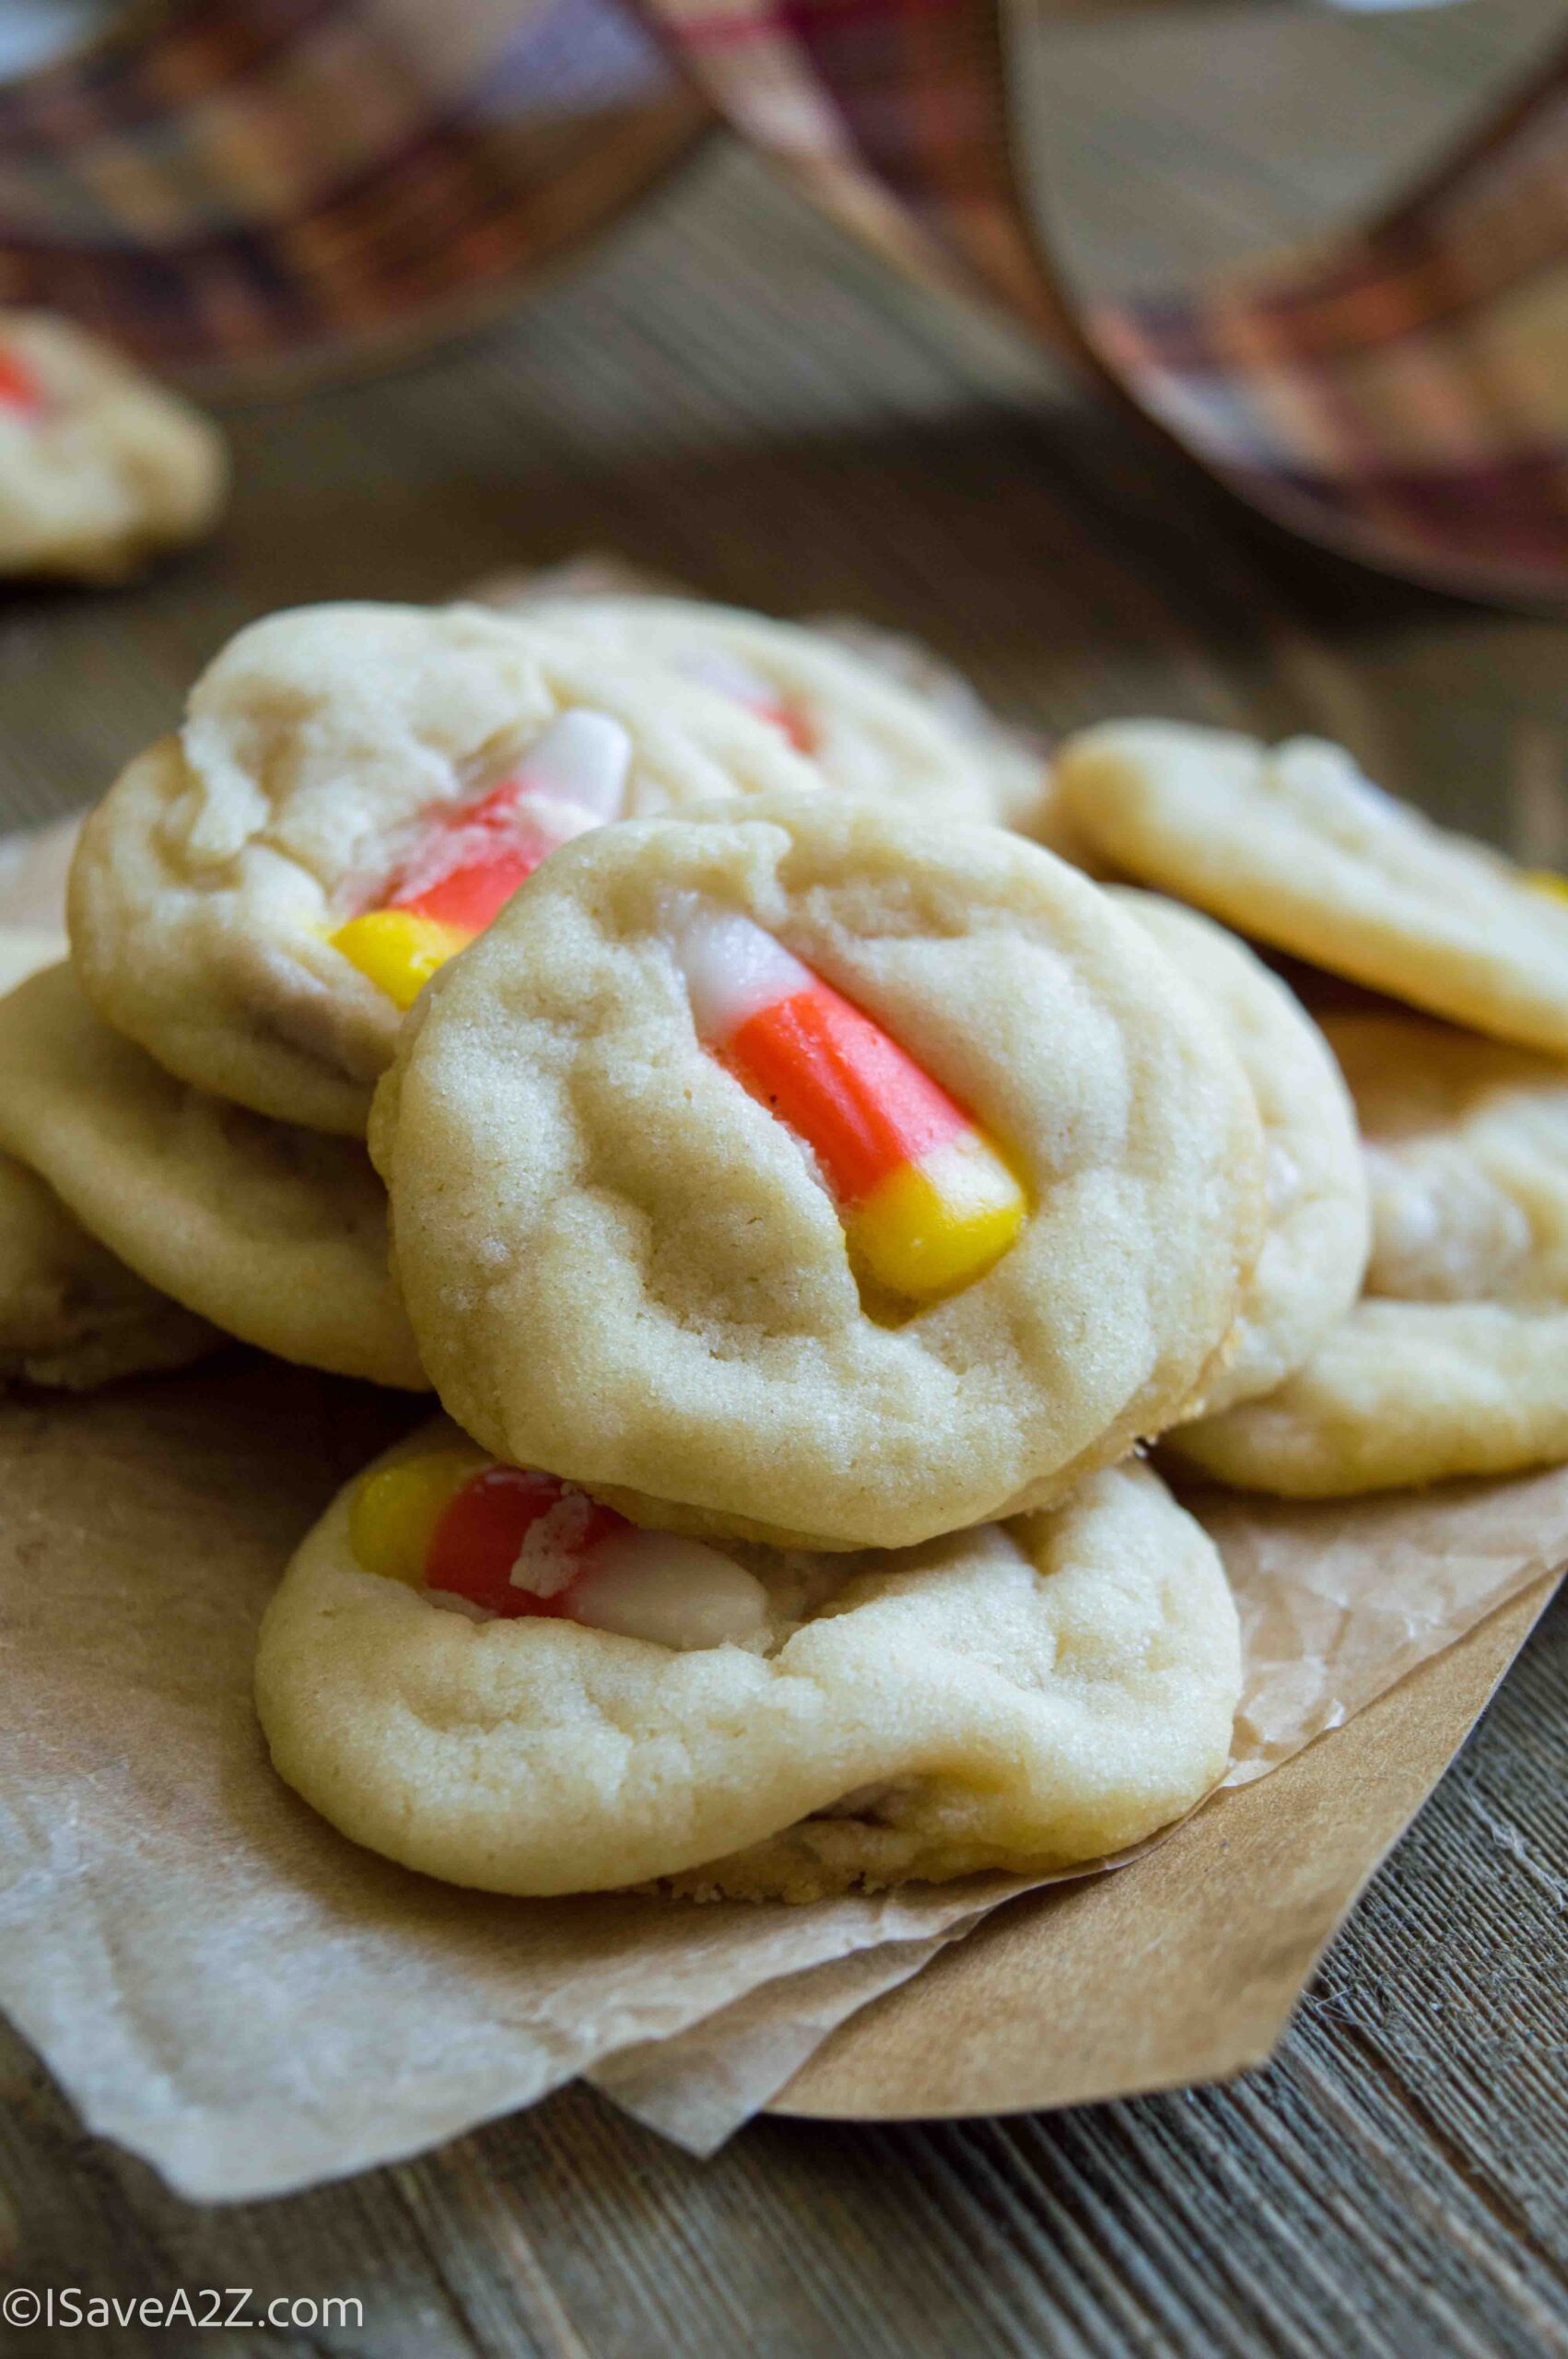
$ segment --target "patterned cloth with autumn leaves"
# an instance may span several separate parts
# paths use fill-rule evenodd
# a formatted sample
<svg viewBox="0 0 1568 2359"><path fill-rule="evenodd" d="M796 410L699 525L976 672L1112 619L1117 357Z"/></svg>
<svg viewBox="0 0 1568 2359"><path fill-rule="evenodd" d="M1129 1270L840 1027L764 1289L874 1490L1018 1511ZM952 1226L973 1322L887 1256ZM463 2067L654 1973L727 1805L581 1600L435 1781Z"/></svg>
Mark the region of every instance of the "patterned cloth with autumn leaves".
<svg viewBox="0 0 1568 2359"><path fill-rule="evenodd" d="M621 210L685 153L717 112L787 170L814 198L896 264L1000 304L1076 356L1106 386L1254 506L1311 538L1388 569L1476 594L1534 604L1568 598L1568 49L1411 193L1374 222L1285 262L1169 294L1084 309L1070 293L1041 241L1010 140L1008 69L999 0L467 0L427 9L404 0L145 0L87 49L0 88L0 302L56 307L112 335L153 365L213 388L364 367L502 311L544 265Z"/></svg>

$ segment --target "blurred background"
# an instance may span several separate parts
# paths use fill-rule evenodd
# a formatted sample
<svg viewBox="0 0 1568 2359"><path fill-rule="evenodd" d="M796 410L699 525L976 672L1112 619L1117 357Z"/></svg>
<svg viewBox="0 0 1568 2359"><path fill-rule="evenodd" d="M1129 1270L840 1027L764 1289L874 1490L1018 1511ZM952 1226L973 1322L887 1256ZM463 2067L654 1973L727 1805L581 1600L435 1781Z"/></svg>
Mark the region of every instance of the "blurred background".
<svg viewBox="0 0 1568 2359"><path fill-rule="evenodd" d="M544 280L480 329L298 392L214 396L234 444L235 501L216 538L123 593L12 590L0 594L0 804L15 825L89 801L134 750L171 723L192 675L242 621L275 606L336 597L442 599L493 570L610 550L712 594L784 613L849 611L918 634L964 666L1002 708L1057 730L1112 713L1155 710L1276 732L1306 725L1340 736L1389 784L1540 861L1560 857L1562 636L1555 622L1473 607L1367 574L1258 522L1022 330L897 276L726 131L713 131L600 235L553 258ZM1098 295L1164 288L1348 219L1401 180L1538 60L1564 26L1560 0L1466 0L1459 6L1372 11L1297 6L1012 11L1014 135L1059 254L1082 287ZM101 0L0 0L0 68L32 73L100 30ZM479 0L446 0L444 25Z"/></svg>

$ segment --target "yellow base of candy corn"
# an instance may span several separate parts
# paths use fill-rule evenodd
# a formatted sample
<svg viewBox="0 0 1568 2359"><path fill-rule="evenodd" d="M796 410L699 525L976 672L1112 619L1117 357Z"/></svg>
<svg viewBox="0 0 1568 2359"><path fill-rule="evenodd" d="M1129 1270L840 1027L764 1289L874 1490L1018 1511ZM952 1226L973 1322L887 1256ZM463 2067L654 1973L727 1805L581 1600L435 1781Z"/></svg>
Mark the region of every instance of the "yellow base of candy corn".
<svg viewBox="0 0 1568 2359"><path fill-rule="evenodd" d="M358 1484L350 1505L349 1539L355 1558L366 1570L416 1587L422 1585L428 1547L441 1516L464 1482L487 1462L478 1448L456 1446L397 1461L370 1473Z"/></svg>
<svg viewBox="0 0 1568 2359"><path fill-rule="evenodd" d="M402 1010L407 1010L429 978L473 938L468 933L411 911L391 909L369 912L346 921L331 935L332 945Z"/></svg>
<svg viewBox="0 0 1568 2359"><path fill-rule="evenodd" d="M988 1139L971 1130L890 1176L844 1216L852 1261L877 1287L907 1301L921 1301L954 1292L983 1275L1012 1244L1028 1212L1027 1199L1018 1180Z"/></svg>

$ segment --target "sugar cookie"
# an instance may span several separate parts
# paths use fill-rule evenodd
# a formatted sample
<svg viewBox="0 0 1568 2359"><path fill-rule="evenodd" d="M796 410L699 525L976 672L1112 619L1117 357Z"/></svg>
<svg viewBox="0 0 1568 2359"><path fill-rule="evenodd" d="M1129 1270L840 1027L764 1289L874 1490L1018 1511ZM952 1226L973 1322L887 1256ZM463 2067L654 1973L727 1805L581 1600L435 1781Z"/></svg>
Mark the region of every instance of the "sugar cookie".
<svg viewBox="0 0 1568 2359"><path fill-rule="evenodd" d="M471 596L501 611L539 612L569 626L576 620L606 643L651 648L678 669L684 662L770 715L813 750L831 782L851 792L885 792L961 818L987 818L1025 834L1081 865L1090 862L1085 840L1068 822L1055 789L1048 747L1036 732L998 718L957 669L914 638L848 616L822 615L793 623L696 599L617 558L589 555L541 571L504 573L474 585ZM971 774L977 761L984 776L977 792ZM908 716L912 702L924 716L918 725Z"/></svg>
<svg viewBox="0 0 1568 2359"><path fill-rule="evenodd" d="M811 616L805 628L838 644L919 698L959 734L973 741L985 763L990 784L994 821L1025 835L1076 864L1094 870L1096 863L1082 830L1070 821L1058 789L1048 741L1036 729L999 717L961 671L918 640L844 615Z"/></svg>
<svg viewBox="0 0 1568 2359"><path fill-rule="evenodd" d="M0 1152L0 1382L18 1380L41 1386L88 1389L131 1373L185 1365L220 1342L216 1331L146 1284L87 1233L38 1176L11 1156ZM0 927L0 994L64 956L64 938L48 928Z"/></svg>
<svg viewBox="0 0 1568 2359"><path fill-rule="evenodd" d="M773 726L716 692L597 651L533 623L474 610L343 604L276 615L240 632L195 685L183 728L135 760L88 822L71 874L70 934L84 989L101 1015L185 1080L282 1120L361 1135L373 1084L389 1059L403 1009L427 974L486 919L489 887L503 898L558 840L609 818L774 786L810 790L820 777Z"/></svg>
<svg viewBox="0 0 1568 2359"><path fill-rule="evenodd" d="M226 450L216 427L192 405L134 368L123 357L65 319L41 311L0 311L0 574L43 574L113 581L134 570L152 551L195 537L211 522L223 500L227 477Z"/></svg>
<svg viewBox="0 0 1568 2359"><path fill-rule="evenodd" d="M1443 830L1366 780L1343 748L1304 737L1270 749L1249 737L1169 722L1107 723L1070 739L1059 751L1057 776L1070 815L1107 858L1129 874L1183 898L1262 941L1458 1023L1551 1053L1568 1053L1568 902L1556 880L1537 880L1477 841Z"/></svg>
<svg viewBox="0 0 1568 2359"><path fill-rule="evenodd" d="M1367 1151L1375 1234L1364 1297L1305 1365L1273 1394L1167 1437L1175 1454L1233 1485L1309 1498L1434 1482L1448 1476L1499 1474L1568 1458L1568 1068L1419 1019L1346 1015L1325 1027L1354 1095Z"/></svg>
<svg viewBox="0 0 1568 2359"><path fill-rule="evenodd" d="M1129 916L1065 863L999 828L931 828L885 804L816 794L607 829L560 852L416 1007L376 1102L370 1145L392 1194L395 1260L427 1367L448 1410L489 1449L613 1496L646 1493L654 1522L690 1508L704 1527L832 1546L899 1545L1051 1498L1169 1420L1230 1327L1262 1233L1261 1135L1250 1090L1213 1017Z"/></svg>
<svg viewBox="0 0 1568 2359"><path fill-rule="evenodd" d="M261 1719L279 1773L344 1833L406 1865L459 1884L519 1895L564 1894L661 1880L685 1893L798 1899L1000 1867L1034 1874L1126 1848L1196 1804L1223 1768L1241 1679L1236 1615L1214 1546L1148 1470L1134 1463L1094 1476L1057 1511L966 1532L899 1555L798 1556L739 1544L683 1571L677 1544L656 1533L592 1534L593 1504L576 1495L590 1570L561 1590L555 1546L520 1550L523 1612L499 1620L475 1605L442 1611L462 1590L420 1587L420 1561L388 1556L397 1508L429 1530L427 1563L461 1580L463 1557L450 1535L465 1512L439 1461L454 1458L475 1532L492 1526L470 1503L491 1477L451 1426L434 1426L380 1462L367 1485L341 1495L297 1555L263 1625L255 1678ZM718 1596L729 1578L734 1635L670 1618L671 1594ZM661 1638L627 1634L645 1585L661 1591ZM621 1551L613 1604L592 1559ZM448 1502L433 1514L419 1502L427 1472Z"/></svg>
<svg viewBox="0 0 1568 2359"><path fill-rule="evenodd" d="M846 792L886 796L936 816L980 822L1000 820L1008 804L1031 803L1039 793L1045 764L1038 759L1021 765L1019 750L975 705L960 727L934 695L917 693L881 662L870 661L823 629L683 597L625 595L546 598L532 611L612 656L652 657L688 679L727 694L770 721L815 759L830 782ZM1028 769L1030 795L1020 768Z"/></svg>
<svg viewBox="0 0 1568 2359"><path fill-rule="evenodd" d="M1360 1293L1370 1244L1370 1209L1366 1177L1351 1096L1323 1034L1293 994L1240 941L1209 920L1159 896L1123 887L1114 893L1213 1007L1245 1070L1258 1105L1265 1146L1267 1216L1264 1246L1244 1293L1241 1313L1223 1361L1187 1414L1208 1414L1271 1391L1306 1359L1349 1311Z"/></svg>
<svg viewBox="0 0 1568 2359"><path fill-rule="evenodd" d="M386 1199L360 1145L270 1121L181 1085L94 1016L65 966L35 976L0 1004L0 1144L39 1174L77 1220L145 1281L220 1329L285 1358L406 1389L425 1389L417 1352L386 1264Z"/></svg>

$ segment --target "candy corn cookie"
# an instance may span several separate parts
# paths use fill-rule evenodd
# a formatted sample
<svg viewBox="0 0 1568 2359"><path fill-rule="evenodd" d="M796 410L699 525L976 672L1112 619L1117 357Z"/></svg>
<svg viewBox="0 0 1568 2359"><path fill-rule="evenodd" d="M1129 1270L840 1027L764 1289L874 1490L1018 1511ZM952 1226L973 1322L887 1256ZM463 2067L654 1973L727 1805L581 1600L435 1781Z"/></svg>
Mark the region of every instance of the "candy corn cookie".
<svg viewBox="0 0 1568 2359"><path fill-rule="evenodd" d="M195 685L183 728L134 761L88 823L71 875L70 931L82 986L101 1015L188 1082L278 1118L350 1135L363 1133L373 1081L388 1061L403 1013L430 973L483 929L518 884L561 843L612 818L767 788L812 789L820 776L777 727L724 695L514 619L472 610L350 605L279 614L241 632Z"/></svg>
<svg viewBox="0 0 1568 2359"><path fill-rule="evenodd" d="M1080 865L1094 866L1086 838L1069 821L1057 787L1048 745L1040 733L995 714L958 668L916 639L843 615L813 616L808 627L899 685L942 718L949 727L974 743L986 766L996 822L1024 833Z"/></svg>
<svg viewBox="0 0 1568 2359"><path fill-rule="evenodd" d="M1251 1091L1215 1020L1132 920L1065 863L1000 829L944 827L873 802L812 794L605 830L562 851L414 1010L376 1102L371 1151L392 1193L395 1260L427 1367L447 1409L497 1455L565 1475L652 1520L833 1546L900 1545L1050 1497L1169 1421L1229 1331L1261 1238L1261 1138Z"/></svg>
<svg viewBox="0 0 1568 2359"><path fill-rule="evenodd" d="M64 319L39 312L0 311L0 572L114 580L135 569L151 552L195 537L210 523L222 501L228 475L224 446L216 428L191 405L147 378L113 351Z"/></svg>
<svg viewBox="0 0 1568 2359"><path fill-rule="evenodd" d="M218 1344L216 1332L139 1278L84 1229L38 1176L13 1156L0 1152L0 1380L85 1390L134 1372L182 1366ZM59 961L64 951L64 938L45 929L0 928L0 992L11 991L29 975Z"/></svg>
<svg viewBox="0 0 1568 2359"><path fill-rule="evenodd" d="M983 728L955 727L932 698L912 690L821 630L678 596L575 596L541 602L532 611L614 659L626 655L661 660L681 677L729 696L783 732L799 749L813 757L829 780L845 792L883 795L935 816L982 822L1000 818L1003 780L1018 794L1017 773L998 749L994 760ZM1036 790L1044 765L1033 765Z"/></svg>
<svg viewBox="0 0 1568 2359"><path fill-rule="evenodd" d="M917 640L849 616L820 616L791 623L680 595L671 585L614 557L588 556L537 572L503 573L474 586L473 598L501 611L532 611L587 630L603 643L657 650L674 669L690 668L766 714L813 750L830 781L849 792L885 792L961 818L987 818L1025 833L1083 865L1088 849L1078 831L1070 827L1056 792L1047 747L1036 734L996 717L960 672ZM984 781L977 791L973 773L977 763Z"/></svg>
<svg viewBox="0 0 1568 2359"><path fill-rule="evenodd" d="M287 1359L410 1390L425 1387L417 1352L387 1266L386 1199L360 1145L267 1121L182 1085L95 1017L65 966L37 974L0 1003L0 1145L35 1172L78 1222L143 1281L221 1330Z"/></svg>
<svg viewBox="0 0 1568 2359"><path fill-rule="evenodd" d="M1326 1026L1354 1097L1366 1149L1375 1235L1363 1297L1300 1370L1273 1393L1169 1435L1169 1447L1185 1461L1228 1484L1294 1496L1319 1497L1426 1483L1458 1474L1498 1474L1568 1458L1568 1068L1419 1019L1347 1015Z"/></svg>
<svg viewBox="0 0 1568 2359"><path fill-rule="evenodd" d="M1290 991L1225 929L1162 897L1123 887L1114 893L1215 1010L1252 1086L1264 1132L1267 1219L1263 1248L1245 1289L1240 1314L1223 1359L1183 1414L1196 1415L1272 1391L1344 1318L1360 1293L1370 1245L1370 1209L1367 1181L1351 1096L1324 1036Z"/></svg>
<svg viewBox="0 0 1568 2359"><path fill-rule="evenodd" d="M1472 839L1442 830L1368 781L1342 748L1302 738L1271 749L1246 736L1159 722L1104 724L1069 740L1059 751L1056 774L1069 816L1107 860L1131 876L1179 896L1272 945L1477 1030L1552 1053L1568 1053L1568 886L1519 869Z"/></svg>
<svg viewBox="0 0 1568 2359"><path fill-rule="evenodd" d="M1223 1771L1241 1680L1236 1616L1214 1546L1146 1468L1132 1464L1093 1476L1064 1508L891 1555L814 1556L639 1531L560 1482L487 1461L448 1426L419 1434L341 1496L299 1550L263 1624L255 1678L260 1716L279 1773L345 1835L409 1866L456 1883L514 1895L555 1895L654 1882L693 1896L813 1897L998 1867L1036 1873L1126 1848L1193 1806Z"/></svg>

